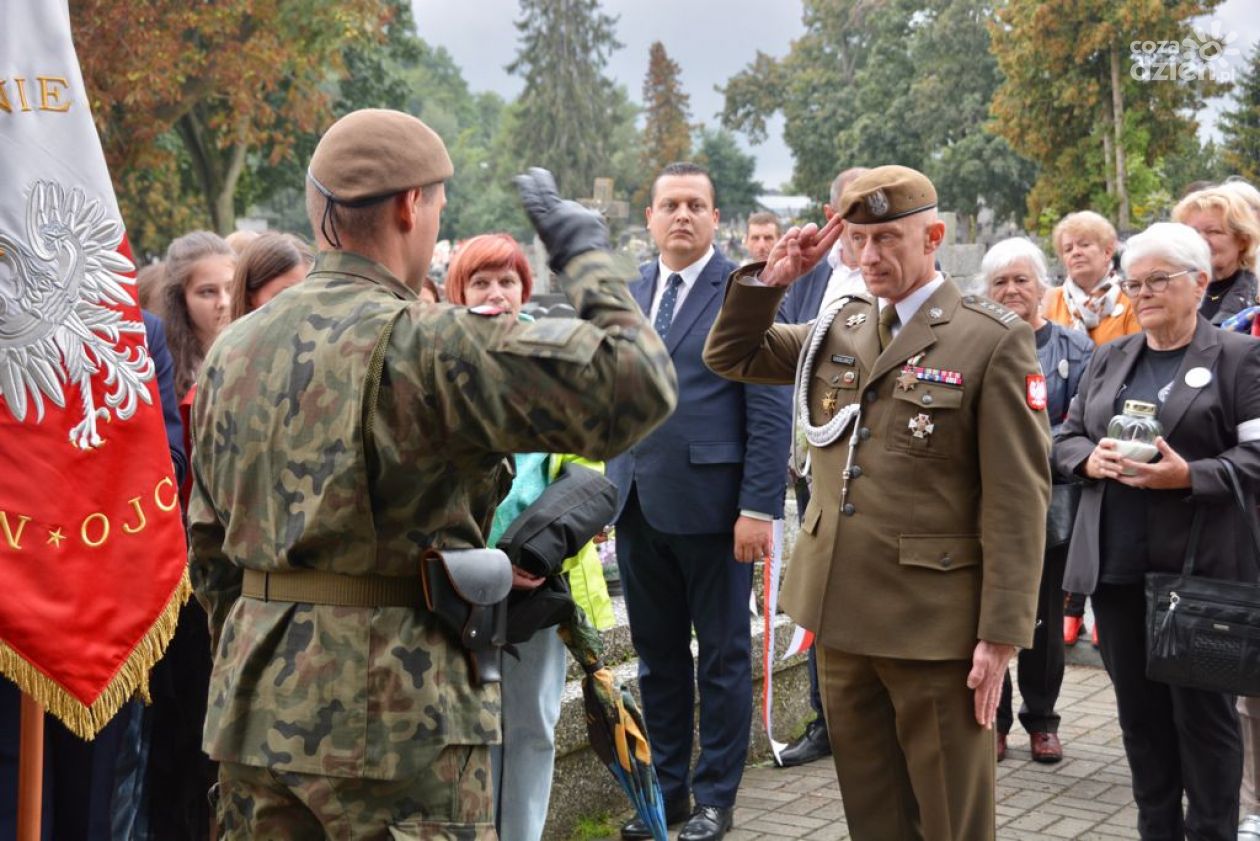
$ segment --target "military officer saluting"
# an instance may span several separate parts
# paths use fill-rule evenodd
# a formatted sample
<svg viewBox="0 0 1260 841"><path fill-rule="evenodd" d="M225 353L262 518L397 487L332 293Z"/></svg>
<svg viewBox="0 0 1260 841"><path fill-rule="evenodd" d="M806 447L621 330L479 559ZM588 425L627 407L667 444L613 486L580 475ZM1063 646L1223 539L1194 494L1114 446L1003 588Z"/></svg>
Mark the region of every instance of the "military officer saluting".
<svg viewBox="0 0 1260 841"><path fill-rule="evenodd" d="M906 167L884 165L857 178L844 193L837 214L826 226L792 229L776 243L767 261L735 271L705 349L705 362L720 375L755 383L797 382L797 421L809 443L814 485L780 601L797 622L817 632L820 682L849 829L857 841L978 841L995 836L994 715L1009 658L1032 641L1050 475L1045 393L1031 329L1012 313L986 299L965 295L933 266L945 226L936 218L936 189L924 175ZM844 297L810 325L776 325L775 314L788 285L827 254L843 227L848 228L870 296Z"/></svg>
<svg viewBox="0 0 1260 841"><path fill-rule="evenodd" d="M307 205L320 252L307 280L228 328L216 341L202 368L193 416L195 482L189 509L190 559L197 594L209 612L215 648L204 747L220 764L219 820L224 839L494 839L488 744L500 742L498 683L478 683L458 637L424 606L419 565L435 550L478 548L510 480L501 468L506 452L572 452L604 460L639 440L667 417L677 399L674 372L663 344L647 325L607 252L606 231L598 217L573 202L561 202L549 173L537 169L517 180L524 203L579 318L523 323L508 315L426 303L417 296L432 254L452 165L441 139L418 119L395 111L367 110L345 115L322 136L309 167Z"/></svg>

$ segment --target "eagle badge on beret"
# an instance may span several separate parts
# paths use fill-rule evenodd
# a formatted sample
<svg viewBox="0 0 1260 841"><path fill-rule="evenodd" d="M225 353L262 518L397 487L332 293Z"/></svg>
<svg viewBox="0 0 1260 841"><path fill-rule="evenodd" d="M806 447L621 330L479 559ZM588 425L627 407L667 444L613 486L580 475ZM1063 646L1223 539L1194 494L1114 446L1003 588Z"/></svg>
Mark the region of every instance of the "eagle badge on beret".
<svg viewBox="0 0 1260 841"><path fill-rule="evenodd" d="M877 217L881 217L887 214L889 209L889 204L888 197L882 189L877 189L865 197L865 201L868 211L873 215Z"/></svg>

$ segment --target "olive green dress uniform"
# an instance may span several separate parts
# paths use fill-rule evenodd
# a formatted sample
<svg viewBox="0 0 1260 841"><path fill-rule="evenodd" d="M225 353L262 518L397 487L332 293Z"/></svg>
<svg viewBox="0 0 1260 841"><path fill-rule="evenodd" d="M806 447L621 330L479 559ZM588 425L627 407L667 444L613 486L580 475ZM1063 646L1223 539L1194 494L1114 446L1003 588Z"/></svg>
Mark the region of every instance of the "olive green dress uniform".
<svg viewBox="0 0 1260 841"><path fill-rule="evenodd" d="M1044 412L1030 408L1027 377L1039 374L1031 328L988 299L962 295L947 277L881 352L878 301L852 297L810 326L773 323L784 290L750 284L760 264L736 271L706 346L704 361L719 374L754 383L791 383L816 326L825 325L809 369L801 373L810 424L819 426L855 405L861 413L830 445L809 447L814 487L779 602L798 623L816 631L826 716L849 823L856 839L945 839L973 841L994 837L994 740L974 719L973 694L965 685L977 640L1027 647L1032 640L1049 486L1049 431Z"/></svg>
<svg viewBox="0 0 1260 841"><path fill-rule="evenodd" d="M503 456L514 451L557 451L607 460L649 432L673 410L676 388L672 366L660 340L645 324L609 254L593 250L571 260L561 281L582 319L545 319L534 323L425 302L382 266L350 252L321 252L307 280L225 330L209 352L199 378L192 425L194 486L189 509L190 559L196 589L211 618L215 655L203 747L232 772L219 812L228 838L494 838L488 745L500 742L498 684L472 685L465 653L416 598L415 606L349 607L241 597L245 570L285 574L300 570L415 580L425 547L482 547L496 505L510 485Z"/></svg>

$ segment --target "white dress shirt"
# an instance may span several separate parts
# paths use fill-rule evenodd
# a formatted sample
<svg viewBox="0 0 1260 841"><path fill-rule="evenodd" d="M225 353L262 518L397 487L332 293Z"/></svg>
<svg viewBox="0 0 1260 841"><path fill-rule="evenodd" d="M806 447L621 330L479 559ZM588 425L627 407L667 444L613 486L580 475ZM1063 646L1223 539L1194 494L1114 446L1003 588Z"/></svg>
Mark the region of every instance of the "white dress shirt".
<svg viewBox="0 0 1260 841"><path fill-rule="evenodd" d="M711 244L705 254L697 261L678 271L669 268L663 263L663 259L658 257L658 279L651 303L648 319L649 324L654 324L657 316L662 298L668 286L669 277L673 274L679 274L682 279L682 285L678 291L673 312L676 317L695 282L716 252Z"/></svg>
<svg viewBox="0 0 1260 841"><path fill-rule="evenodd" d="M945 279L941 273L937 272L932 280L895 304L898 315L898 322L893 325L891 332L894 337L899 333L901 328L915 315L925 301L944 283ZM887 299L879 298L880 312L890 303Z"/></svg>

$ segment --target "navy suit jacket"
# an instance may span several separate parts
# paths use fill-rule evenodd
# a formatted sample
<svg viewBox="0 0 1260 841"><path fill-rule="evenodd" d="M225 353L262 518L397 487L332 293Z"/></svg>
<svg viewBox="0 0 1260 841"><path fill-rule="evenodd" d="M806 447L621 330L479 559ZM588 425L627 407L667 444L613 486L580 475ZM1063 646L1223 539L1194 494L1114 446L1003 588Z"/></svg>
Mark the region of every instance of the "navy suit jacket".
<svg viewBox="0 0 1260 841"><path fill-rule="evenodd" d="M703 346L723 300L727 277L737 267L716 250L680 306L664 339L677 373L679 397L676 412L649 436L607 465L607 474L619 490L618 519L632 486L636 489L643 514L653 529L670 534L716 534L731 531L741 509L782 517L785 488L785 468L790 432L790 386L750 386L718 377L702 363ZM649 313L658 279L658 261L642 266L640 280L631 283L630 291L645 313Z"/></svg>
<svg viewBox="0 0 1260 841"><path fill-rule="evenodd" d="M780 321L793 324L806 323L817 317L833 270L829 262L824 258L814 269L793 282L780 307Z"/></svg>
<svg viewBox="0 0 1260 841"><path fill-rule="evenodd" d="M163 323L159 317L147 311L141 311L146 331L148 349L155 366L155 376L157 380L161 405L171 458L175 470L177 483L182 487L188 464L184 446L184 433L174 386L174 368L173 359L167 344Z"/></svg>

